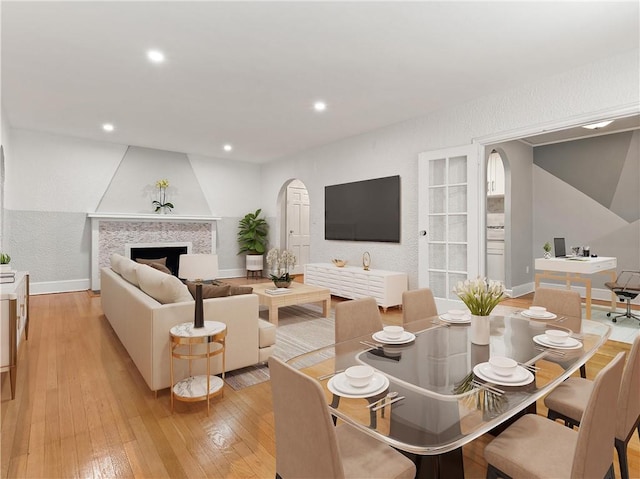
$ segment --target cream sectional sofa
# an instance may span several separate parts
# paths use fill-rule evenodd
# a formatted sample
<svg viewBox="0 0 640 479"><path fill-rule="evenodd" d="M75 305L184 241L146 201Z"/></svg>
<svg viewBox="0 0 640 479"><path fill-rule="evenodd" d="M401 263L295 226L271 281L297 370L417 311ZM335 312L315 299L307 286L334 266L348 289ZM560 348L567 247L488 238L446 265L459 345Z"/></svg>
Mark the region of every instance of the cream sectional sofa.
<svg viewBox="0 0 640 479"><path fill-rule="evenodd" d="M185 285L177 278L119 255L111 257L111 267L101 268L101 297L103 312L152 392L170 387L169 329L175 325L194 320L194 301ZM258 317L259 307L258 298L255 293L204 299L205 320L219 321L227 324L225 370L229 371L267 361L275 347L275 327L270 323ZM174 360L174 374L179 378L188 376L188 360ZM222 372L221 355L211 359L211 370L214 375ZM206 362L202 360L193 361L193 374L205 372Z"/></svg>

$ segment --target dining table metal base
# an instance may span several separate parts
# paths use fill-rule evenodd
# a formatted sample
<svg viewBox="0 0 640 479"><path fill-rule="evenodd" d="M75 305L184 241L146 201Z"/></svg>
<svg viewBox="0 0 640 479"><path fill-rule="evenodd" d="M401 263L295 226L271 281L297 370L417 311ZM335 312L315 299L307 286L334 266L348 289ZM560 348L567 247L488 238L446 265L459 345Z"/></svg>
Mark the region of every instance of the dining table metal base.
<svg viewBox="0 0 640 479"><path fill-rule="evenodd" d="M413 461L416 466L416 479L464 479L464 468L462 447L449 452L437 455L419 455L401 451L402 453Z"/></svg>

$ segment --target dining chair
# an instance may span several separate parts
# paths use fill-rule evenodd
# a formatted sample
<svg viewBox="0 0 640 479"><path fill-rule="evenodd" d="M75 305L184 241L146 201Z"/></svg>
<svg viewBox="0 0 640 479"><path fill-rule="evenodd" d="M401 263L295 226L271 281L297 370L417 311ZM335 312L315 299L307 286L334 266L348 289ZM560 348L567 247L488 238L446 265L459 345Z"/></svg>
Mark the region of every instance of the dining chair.
<svg viewBox="0 0 640 479"><path fill-rule="evenodd" d="M582 420L582 425L577 432L558 423L534 414L528 414L520 418L486 446L484 455L488 463L486 479L507 478L597 478L614 479L612 444L615 432L616 407L624 363L624 352L621 352L597 374L593 382L593 391L586 406Z"/></svg>
<svg viewBox="0 0 640 479"><path fill-rule="evenodd" d="M374 333L382 330L383 324L376 300L372 296L358 299L341 302L335 306L335 343L346 341L369 333Z"/></svg>
<svg viewBox="0 0 640 479"><path fill-rule="evenodd" d="M268 361L271 381L275 422L276 452L276 478L288 479L293 478L415 478L416 468L413 462L401 453L387 445L345 423L334 427L326 403L324 391L314 379L293 368L279 359L272 356Z"/></svg>
<svg viewBox="0 0 640 479"><path fill-rule="evenodd" d="M576 291L563 289L545 288L542 287L535 290L532 306L543 306L549 311L557 315L566 317L561 324L575 333L580 333L582 328L582 307L580 294ZM586 379L586 365L580 366L580 376Z"/></svg>
<svg viewBox="0 0 640 479"><path fill-rule="evenodd" d="M627 445L636 430L640 439L640 335L638 335L633 342L623 374L620 389L616 410L617 412L614 444L617 451L622 479L629 479L629 474L627 456ZM553 420L562 419L568 427L579 426L585 409L593 390L593 382L589 380L580 378L569 378L550 393L543 401L549 410L547 417Z"/></svg>
<svg viewBox="0 0 640 479"><path fill-rule="evenodd" d="M428 288L422 288L417 290L405 291L402 295L403 324L430 317L437 316L438 312L432 291Z"/></svg>

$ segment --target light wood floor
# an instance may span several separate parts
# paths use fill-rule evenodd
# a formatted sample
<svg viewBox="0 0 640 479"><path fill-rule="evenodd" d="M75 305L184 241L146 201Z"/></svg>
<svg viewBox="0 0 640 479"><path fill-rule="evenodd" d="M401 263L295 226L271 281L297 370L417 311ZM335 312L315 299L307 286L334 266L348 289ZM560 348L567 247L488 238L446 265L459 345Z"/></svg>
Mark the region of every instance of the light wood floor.
<svg viewBox="0 0 640 479"><path fill-rule="evenodd" d="M177 403L174 414L170 414L168 389L160 392L157 397L149 390L103 315L100 306L100 297L89 292L78 292L35 296L31 297L31 316L30 337L20 350L16 399L11 401L8 374L2 373L1 408L1 477L58 477L221 478L273 478L275 471L275 444L270 383L266 382L237 392L227 387L222 398L213 401L211 415L207 417L204 403ZM464 447L465 474L467 478L485 477L486 467L482 450L492 438L487 435ZM592 377L620 350L628 351L630 345L609 341L587 365L588 376ZM629 455L632 477L640 478L640 445L636 434L630 444ZM400 322L400 310L390 309L384 316L386 323ZM519 306L529 305L530 298L509 300ZM540 402L539 414L547 414ZM247 283L245 279L238 279L236 284Z"/></svg>

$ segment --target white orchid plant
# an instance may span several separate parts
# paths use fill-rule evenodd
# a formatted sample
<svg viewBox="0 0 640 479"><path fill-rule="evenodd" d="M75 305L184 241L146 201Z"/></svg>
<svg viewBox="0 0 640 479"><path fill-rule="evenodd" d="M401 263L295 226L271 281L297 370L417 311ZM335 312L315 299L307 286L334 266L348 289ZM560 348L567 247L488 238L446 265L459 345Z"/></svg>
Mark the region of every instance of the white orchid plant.
<svg viewBox="0 0 640 479"><path fill-rule="evenodd" d="M273 248L267 253L266 262L275 273L270 275L270 279L281 281L290 281L289 269L295 265L296 261L295 255L290 250L283 250L281 251L277 248Z"/></svg>
<svg viewBox="0 0 640 479"><path fill-rule="evenodd" d="M481 316L488 316L498 303L505 298L504 286L502 282L491 280L483 277L479 277L475 280L469 280L461 281L454 287L453 291L464 303L470 311L472 315Z"/></svg>
<svg viewBox="0 0 640 479"><path fill-rule="evenodd" d="M169 181L166 179L157 180L155 185L159 191L159 200L154 200L152 203L153 206L155 206L155 211L157 212L164 208L172 209L175 206L170 202L166 202L166 191L169 186Z"/></svg>

